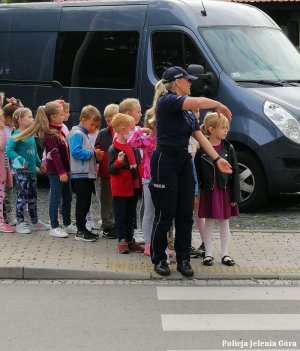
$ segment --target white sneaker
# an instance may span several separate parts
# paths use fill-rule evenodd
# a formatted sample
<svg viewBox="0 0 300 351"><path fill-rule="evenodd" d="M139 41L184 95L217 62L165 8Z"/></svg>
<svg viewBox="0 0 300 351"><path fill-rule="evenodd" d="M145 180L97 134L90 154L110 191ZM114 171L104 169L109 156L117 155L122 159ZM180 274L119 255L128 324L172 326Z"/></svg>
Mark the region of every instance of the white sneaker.
<svg viewBox="0 0 300 351"><path fill-rule="evenodd" d="M41 221L38 220L38 222L34 224L32 222L30 225L30 229L33 231L38 231L49 230L51 228L50 225L46 224Z"/></svg>
<svg viewBox="0 0 300 351"><path fill-rule="evenodd" d="M137 230L135 230L134 235L133 237L138 244L144 244L145 242L143 235L143 233L141 231Z"/></svg>
<svg viewBox="0 0 300 351"><path fill-rule="evenodd" d="M63 227L63 231L69 234L76 234L77 232L77 227L75 225L71 224L67 226L65 226Z"/></svg>
<svg viewBox="0 0 300 351"><path fill-rule="evenodd" d="M54 237L64 238L68 237L68 233L65 232L62 228L58 227L56 228L51 228L49 234Z"/></svg>
<svg viewBox="0 0 300 351"><path fill-rule="evenodd" d="M14 226L18 223L17 222L16 218L12 211L11 212L7 212L6 215L7 222L10 226Z"/></svg>
<svg viewBox="0 0 300 351"><path fill-rule="evenodd" d="M21 222L21 223L16 225L16 232L22 234L30 234L31 232L30 228L29 228L28 224L25 223L27 222Z"/></svg>

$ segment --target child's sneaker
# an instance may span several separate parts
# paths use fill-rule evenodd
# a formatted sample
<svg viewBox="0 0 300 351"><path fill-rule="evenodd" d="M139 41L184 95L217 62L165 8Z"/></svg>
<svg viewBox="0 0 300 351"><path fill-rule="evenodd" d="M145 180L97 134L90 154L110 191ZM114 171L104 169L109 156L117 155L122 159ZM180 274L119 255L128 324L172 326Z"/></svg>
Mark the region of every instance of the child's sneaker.
<svg viewBox="0 0 300 351"><path fill-rule="evenodd" d="M22 222L16 225L16 232L20 234L30 234L31 232L30 228L26 222Z"/></svg>
<svg viewBox="0 0 300 351"><path fill-rule="evenodd" d="M64 226L63 228L64 232L66 232L68 234L76 234L77 232L77 227L75 225L71 224L67 226Z"/></svg>
<svg viewBox="0 0 300 351"><path fill-rule="evenodd" d="M112 228L108 228L110 229L103 229L102 236L108 239L116 239L116 235L114 229Z"/></svg>
<svg viewBox="0 0 300 351"><path fill-rule="evenodd" d="M128 242L124 239L122 239L118 244L118 248L117 246L118 252L120 254L128 254L129 252Z"/></svg>
<svg viewBox="0 0 300 351"><path fill-rule="evenodd" d="M75 240L79 240L87 242L93 242L97 240L97 239L91 232L86 229L87 230L81 231L77 231L76 235L75 236Z"/></svg>
<svg viewBox="0 0 300 351"><path fill-rule="evenodd" d="M135 252L139 253L143 253L144 252L144 248L138 243L137 243L134 238L132 241L128 242L128 246L129 250Z"/></svg>
<svg viewBox="0 0 300 351"><path fill-rule="evenodd" d="M144 255L147 256L151 256L150 249L151 243L146 243L144 247Z"/></svg>
<svg viewBox="0 0 300 351"><path fill-rule="evenodd" d="M46 224L41 221L38 220L38 222L34 224L32 222L30 225L30 229L33 231L40 231L49 230L51 228L50 225Z"/></svg>
<svg viewBox="0 0 300 351"><path fill-rule="evenodd" d="M64 238L68 237L68 233L65 232L62 228L58 227L56 228L51 228L49 233L51 237L52 236L55 237Z"/></svg>
<svg viewBox="0 0 300 351"><path fill-rule="evenodd" d="M134 236L133 237L136 243L140 244L144 244L145 242L143 235L143 232L139 230L135 230L134 232Z"/></svg>
<svg viewBox="0 0 300 351"><path fill-rule="evenodd" d="M6 215L7 222L9 226L14 226L18 223L17 222L16 218L12 211L11 212L7 212Z"/></svg>
<svg viewBox="0 0 300 351"><path fill-rule="evenodd" d="M8 224L4 222L2 223L0 223L0 232L7 233L13 233L14 231L14 229Z"/></svg>

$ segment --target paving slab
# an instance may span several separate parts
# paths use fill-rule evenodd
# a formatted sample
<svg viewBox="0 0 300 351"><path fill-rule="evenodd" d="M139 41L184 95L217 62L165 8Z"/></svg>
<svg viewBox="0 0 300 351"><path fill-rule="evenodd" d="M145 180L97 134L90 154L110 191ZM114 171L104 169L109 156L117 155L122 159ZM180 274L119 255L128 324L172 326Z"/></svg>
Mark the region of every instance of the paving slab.
<svg viewBox="0 0 300 351"><path fill-rule="evenodd" d="M150 259L142 254L132 253L128 255L118 255L116 248L117 244L116 240L110 240L100 237L96 243L88 243L75 241L74 236L63 239L51 237L48 231L24 235L15 233L9 234L0 234L0 279L108 279L145 279L154 280L163 278L154 272ZM219 234L215 231L213 245L214 265L210 267L203 266L201 259L190 259L195 273L194 279L300 279L300 232L268 231L233 231L231 240L230 253L237 263L235 267L228 267L221 264L220 259L220 245ZM171 275L163 279L185 279L176 270L175 256L171 260ZM193 231L193 245L197 248L200 244L199 233Z"/></svg>

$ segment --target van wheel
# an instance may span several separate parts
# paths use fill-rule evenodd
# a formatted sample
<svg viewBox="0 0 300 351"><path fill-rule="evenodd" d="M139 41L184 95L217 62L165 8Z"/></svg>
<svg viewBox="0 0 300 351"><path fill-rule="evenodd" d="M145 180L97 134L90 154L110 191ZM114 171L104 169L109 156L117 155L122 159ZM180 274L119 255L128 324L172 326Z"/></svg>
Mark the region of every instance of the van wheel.
<svg viewBox="0 0 300 351"><path fill-rule="evenodd" d="M267 201L268 195L265 178L262 170L258 161L251 154L241 151L236 151L237 158L238 162L239 173L240 179L241 199L241 203L239 205L240 210L245 212L257 210L260 207Z"/></svg>

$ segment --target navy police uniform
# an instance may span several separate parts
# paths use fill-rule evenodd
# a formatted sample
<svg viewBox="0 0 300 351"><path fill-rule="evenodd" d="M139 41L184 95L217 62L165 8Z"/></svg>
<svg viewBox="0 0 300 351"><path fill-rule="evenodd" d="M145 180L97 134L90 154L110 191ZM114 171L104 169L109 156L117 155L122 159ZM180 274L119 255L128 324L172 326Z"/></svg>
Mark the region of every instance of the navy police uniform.
<svg viewBox="0 0 300 351"><path fill-rule="evenodd" d="M179 264L184 260L190 261L191 232L192 233L195 184L192 167L191 156L188 151L189 138L193 132L199 130L199 125L196 118L191 111L183 111L182 106L187 96L180 96L169 91L158 100L156 108L156 122L157 146L153 153L151 160L151 181L149 186L155 209L155 216L152 233L151 254L153 264L157 264L161 261L167 259L165 251L167 247L167 233L172 223L175 218L175 247L177 264Z"/></svg>

